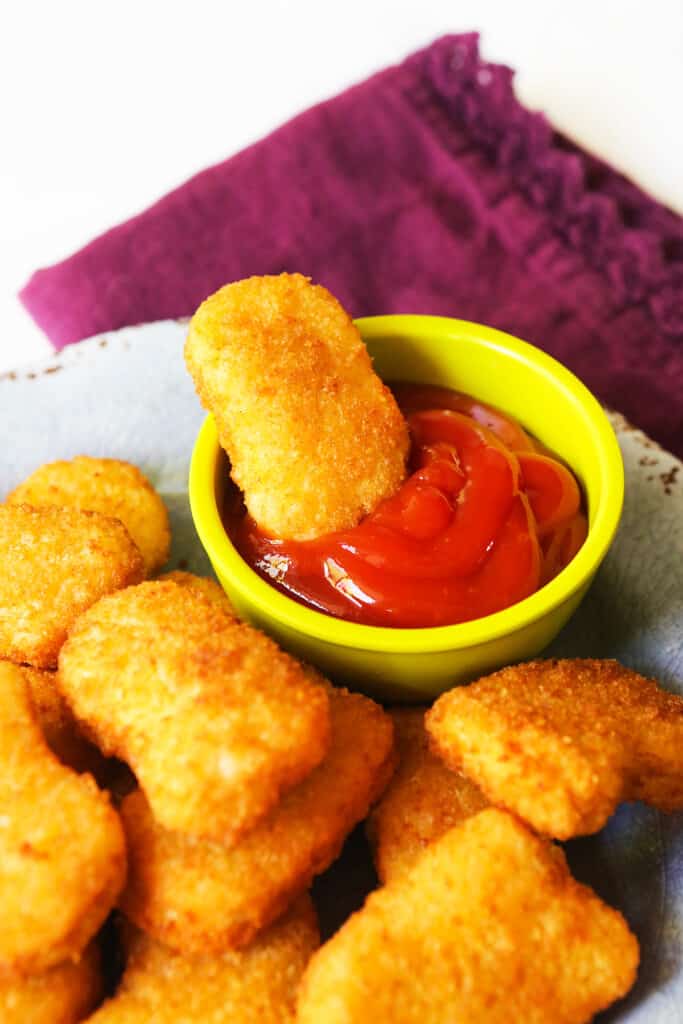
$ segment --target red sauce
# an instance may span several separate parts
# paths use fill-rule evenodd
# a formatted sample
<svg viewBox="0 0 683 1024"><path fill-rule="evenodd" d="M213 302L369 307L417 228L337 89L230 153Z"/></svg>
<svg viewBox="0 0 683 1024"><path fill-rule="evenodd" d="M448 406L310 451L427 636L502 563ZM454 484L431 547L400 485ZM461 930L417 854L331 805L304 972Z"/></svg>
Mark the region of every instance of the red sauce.
<svg viewBox="0 0 683 1024"><path fill-rule="evenodd" d="M227 528L242 557L270 583L306 605L338 617L366 624L399 627L439 626L471 620L508 607L533 593L569 563L585 540L587 528L579 487L572 473L509 417L467 395L442 388L397 384L392 389L408 422L412 440L408 476L398 492L351 529L303 542L285 541L263 535L246 513L235 489L224 510Z"/></svg>

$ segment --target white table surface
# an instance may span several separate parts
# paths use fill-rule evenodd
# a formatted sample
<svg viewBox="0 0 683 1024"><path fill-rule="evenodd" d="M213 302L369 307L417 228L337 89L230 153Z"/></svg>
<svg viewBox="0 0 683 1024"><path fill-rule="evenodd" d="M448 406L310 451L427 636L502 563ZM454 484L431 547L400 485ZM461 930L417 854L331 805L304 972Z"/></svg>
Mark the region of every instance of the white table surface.
<svg viewBox="0 0 683 1024"><path fill-rule="evenodd" d="M20 306L15 293L35 268L58 261L110 226L135 213L203 167L227 157L294 114L449 31L482 30L484 56L516 66L518 95L528 105L545 110L558 127L613 163L661 199L683 213L683 0L572 0L571 5L530 0L354 0L333 4L320 0L193 1L123 0L107 5L86 0L63 0L58 4L25 0L4 7L0 29L4 43L0 69L3 151L0 168L0 371L32 361L51 351L47 341Z"/></svg>

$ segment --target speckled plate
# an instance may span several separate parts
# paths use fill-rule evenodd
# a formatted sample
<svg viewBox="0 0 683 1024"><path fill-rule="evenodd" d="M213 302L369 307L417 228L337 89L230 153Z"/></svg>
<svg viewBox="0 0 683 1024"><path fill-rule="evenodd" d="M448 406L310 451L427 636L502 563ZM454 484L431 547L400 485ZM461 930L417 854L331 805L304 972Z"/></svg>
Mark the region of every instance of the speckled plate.
<svg viewBox="0 0 683 1024"><path fill-rule="evenodd" d="M159 322L91 339L36 367L0 376L0 497L43 462L83 453L127 459L141 466L161 492L169 508L173 529L172 564L205 574L211 571L192 526L186 488L190 452L203 415L182 361L183 323ZM619 534L585 602L548 653L566 656L613 657L683 693L683 465L615 414L612 418L620 443L626 468L626 502ZM642 962L638 983L628 999L599 1018L604 1021L634 1024L683 1024L683 815L665 817L640 805L624 805L600 835L567 844L574 872L625 913L641 942ZM371 879L361 838L357 834L348 844L344 857L315 888L328 930L343 917L348 905L357 905Z"/></svg>

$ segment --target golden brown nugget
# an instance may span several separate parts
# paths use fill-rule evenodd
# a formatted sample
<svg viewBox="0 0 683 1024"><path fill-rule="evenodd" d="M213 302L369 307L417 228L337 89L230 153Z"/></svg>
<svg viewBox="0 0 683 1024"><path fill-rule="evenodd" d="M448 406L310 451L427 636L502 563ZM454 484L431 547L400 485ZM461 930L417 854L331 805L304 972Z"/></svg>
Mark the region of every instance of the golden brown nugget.
<svg viewBox="0 0 683 1024"><path fill-rule="evenodd" d="M72 624L80 614L103 595L142 580L144 574L142 558L126 529L118 520L104 517L97 513L61 508L35 509L25 505L0 505L0 657L39 668L55 668L59 651Z"/></svg>
<svg viewBox="0 0 683 1024"><path fill-rule="evenodd" d="M107 770L108 763L96 746L83 735L71 711L58 689L55 672L23 667L22 671L27 683L32 706L48 746L61 762L78 772L89 771L97 778ZM2 692L0 687L0 702L2 699Z"/></svg>
<svg viewBox="0 0 683 1024"><path fill-rule="evenodd" d="M106 794L102 793L89 775L78 775L59 763L47 746L33 712L25 679L19 667L0 662L0 905L0 975L39 973L67 959L77 958L110 911L124 885L126 866L125 841L120 821Z"/></svg>
<svg viewBox="0 0 683 1024"><path fill-rule="evenodd" d="M143 556L146 576L156 571L167 561L170 544L170 529L167 511L161 498L138 468L127 462L105 458L95 458L81 455L67 461L57 461L41 466L7 496L6 501L11 504L21 503L36 507L59 506L91 511L119 519L124 525Z"/></svg>
<svg viewBox="0 0 683 1024"><path fill-rule="evenodd" d="M622 800L642 800L668 812L683 807L683 699L660 689L654 680L649 680L611 660L538 661L507 668L473 684L452 690L440 698L426 717L435 749L452 768L461 769L478 784L491 802L511 810L543 834L563 839L598 831Z"/></svg>
<svg viewBox="0 0 683 1024"><path fill-rule="evenodd" d="M282 538L309 539L352 526L398 488L403 479L409 443L407 427L391 393L376 374L360 334L338 301L324 288L297 273L252 278L224 286L203 303L192 318L185 348L186 361L203 405L214 415L222 448L230 456L232 477L244 493L246 506L260 528Z"/></svg>
<svg viewBox="0 0 683 1024"><path fill-rule="evenodd" d="M170 581L201 595L207 600L219 606L228 614L237 617L235 610L225 592L217 582L210 578L198 576L182 570L173 570L157 578L161 582Z"/></svg>
<svg viewBox="0 0 683 1024"><path fill-rule="evenodd" d="M79 773L88 772L93 775L99 787L108 789L116 801L136 787L136 781L130 770L123 762L104 756L96 745L84 735L66 702L57 687L57 672L21 667L28 684L32 706L48 746L61 762ZM0 701L2 696L0 686Z"/></svg>
<svg viewBox="0 0 683 1024"><path fill-rule="evenodd" d="M127 929L128 962L119 990L89 1019L88 1024L183 1024L196 1021L202 1024L285 1024L293 1022L298 982L310 957L319 944L316 916L310 898L304 895L283 919L265 933L245 951L224 953L215 957L187 958L172 951L131 927Z"/></svg>
<svg viewBox="0 0 683 1024"><path fill-rule="evenodd" d="M285 796L273 813L232 849L163 830L154 821L141 791L125 798L121 811L128 842L131 867L128 885L121 901L122 910L140 927L169 946L190 953L214 953L248 944L257 932L275 920L298 894L337 857L346 836L381 792L393 768L392 721L379 707L367 698L336 689L331 694L332 746L326 759L309 778Z"/></svg>
<svg viewBox="0 0 683 1024"><path fill-rule="evenodd" d="M41 974L22 978L8 978L0 976L0 1021L4 1024L78 1024L96 1007L102 995L103 988L99 946L93 941L78 962L69 961L58 965Z"/></svg>
<svg viewBox="0 0 683 1024"><path fill-rule="evenodd" d="M634 982L639 958L638 945L621 915L572 878L560 849L534 835L507 812L487 808L435 841L405 874L369 896L365 904L310 961L300 988L297 1024L354 1024L359 1021L390 1021L394 1024L441 1024L457 1020L485 1024L581 1024L627 992Z"/></svg>
<svg viewBox="0 0 683 1024"><path fill-rule="evenodd" d="M405 708L391 710L399 759L397 769L385 792L368 817L366 828L379 878L383 883L403 875L427 846L457 824L486 807L488 802L479 789L461 773L452 771L430 751L427 733L424 727L424 708Z"/></svg>
<svg viewBox="0 0 683 1024"><path fill-rule="evenodd" d="M59 685L76 716L105 753L119 757L131 766L150 802L156 819L165 827L233 843L276 804L282 793L301 781L321 761L329 746L329 715L327 690L305 668L257 630L228 616L221 608L174 582L147 582L103 599L79 619L60 655Z"/></svg>

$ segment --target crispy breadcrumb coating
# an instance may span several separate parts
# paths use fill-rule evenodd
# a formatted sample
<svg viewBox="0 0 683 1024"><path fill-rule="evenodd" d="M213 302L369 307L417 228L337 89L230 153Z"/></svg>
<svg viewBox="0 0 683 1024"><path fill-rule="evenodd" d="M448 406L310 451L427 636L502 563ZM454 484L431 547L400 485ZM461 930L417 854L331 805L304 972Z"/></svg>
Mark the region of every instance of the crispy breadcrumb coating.
<svg viewBox="0 0 683 1024"><path fill-rule="evenodd" d="M78 962L68 961L39 974L23 978L9 978L0 975L0 1019L3 1024L77 1024L93 1011L101 997L103 988L99 948L97 942L92 942Z"/></svg>
<svg viewBox="0 0 683 1024"><path fill-rule="evenodd" d="M281 538L309 539L352 526L398 489L405 475L405 462L409 445L407 427L391 393L376 374L359 332L336 299L324 288L297 273L254 277L227 285L204 301L192 319L185 349L186 362L203 405L214 415L221 445L230 457L232 477L244 493L247 509L261 529Z"/></svg>
<svg viewBox="0 0 683 1024"><path fill-rule="evenodd" d="M81 455L69 461L58 461L42 465L8 495L6 502L13 504L21 503L36 507L47 506L63 506L95 512L121 520L143 556L146 576L158 570L167 561L171 539L168 515L163 501L140 470L132 464L115 459L97 458Z"/></svg>
<svg viewBox="0 0 683 1024"><path fill-rule="evenodd" d="M136 787L136 781L129 768L120 760L105 757L96 745L85 736L58 688L56 672L40 670L24 666L22 670L27 681L33 709L48 746L61 762L79 773L88 772L94 777L99 787L109 789L115 803Z"/></svg>
<svg viewBox="0 0 683 1024"><path fill-rule="evenodd" d="M457 688L440 697L425 719L435 749L452 768L460 769L477 783L492 803L503 806L531 824L538 832L562 839L598 831L622 800L642 800L666 812L683 808L683 698L661 690L654 680L647 679L613 661L576 659L537 661L506 668L465 687Z"/></svg>
<svg viewBox="0 0 683 1024"><path fill-rule="evenodd" d="M385 792L368 817L366 827L378 876L383 883L403 875L427 846L461 821L488 806L488 802L479 789L460 773L450 770L429 748L428 736L424 727L425 708L403 708L391 710L399 759L397 769Z"/></svg>
<svg viewBox="0 0 683 1024"><path fill-rule="evenodd" d="M95 745L84 736L68 706L58 689L55 672L23 667L22 671L27 682L32 706L48 746L63 764L79 772L88 771L99 779L102 772L106 775L109 764ZM0 701L2 693L0 688Z"/></svg>
<svg viewBox="0 0 683 1024"><path fill-rule="evenodd" d="M127 836L131 867L128 885L120 904L128 917L160 941L187 953L212 953L249 944L257 932L277 918L300 892L339 855L344 839L384 788L393 768L393 733L391 719L367 697L331 689L332 743L326 760L302 783L287 794L266 820L231 849L163 830L154 821L141 791L125 798L121 810Z"/></svg>
<svg viewBox="0 0 683 1024"><path fill-rule="evenodd" d="M238 617L226 593L216 581L210 578L198 576L182 570L174 570L157 577L160 582L170 581L201 595L221 608L228 614Z"/></svg>
<svg viewBox="0 0 683 1024"><path fill-rule="evenodd" d="M119 520L103 517L99 513L60 508L35 509L25 505L0 505L0 658L48 669L56 667L58 654L68 631L78 616L103 595L138 582L143 578L142 556Z"/></svg>
<svg viewBox="0 0 683 1024"><path fill-rule="evenodd" d="M31 707L27 683L21 669L5 661L0 667L0 976L40 973L68 958L77 958L107 916L124 885L126 868L125 842L121 823L106 794L99 790L90 775L78 775L59 763L46 744Z"/></svg>
<svg viewBox="0 0 683 1024"><path fill-rule="evenodd" d="M276 804L283 792L302 781L323 758L329 745L328 696L320 681L266 636L233 618L204 597L173 582L147 582L101 600L79 619L61 653L58 684L74 713L104 753L116 755L129 764L150 801L155 817L163 826L233 844Z"/></svg>
<svg viewBox="0 0 683 1024"><path fill-rule="evenodd" d="M429 846L409 871L369 896L365 904L310 961L300 988L297 1024L355 1024L360 1020L399 1024L442 1024L459 1021L481 1024L581 1024L627 992L635 980L639 947L621 915L572 878L560 849L534 835L508 813L489 808L472 817Z"/></svg>
<svg viewBox="0 0 683 1024"><path fill-rule="evenodd" d="M187 958L163 946L132 927L127 928L128 963L119 989L90 1020L88 1024L176 1024L193 1021L211 1024L293 1024L298 982L310 957L319 944L317 922L310 896L301 897L291 911L247 949L239 952L228 951L214 957Z"/></svg>

